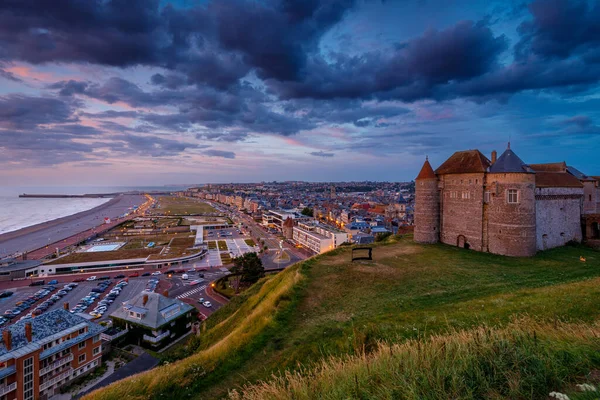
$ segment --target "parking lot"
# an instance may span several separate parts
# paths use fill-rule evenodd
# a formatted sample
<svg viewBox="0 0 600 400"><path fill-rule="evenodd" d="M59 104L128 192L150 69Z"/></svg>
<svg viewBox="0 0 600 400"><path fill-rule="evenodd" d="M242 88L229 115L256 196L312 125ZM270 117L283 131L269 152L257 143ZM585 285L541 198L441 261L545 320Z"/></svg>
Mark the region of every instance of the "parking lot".
<svg viewBox="0 0 600 400"><path fill-rule="evenodd" d="M149 280L158 277L151 276L146 277L128 278L129 284L124 287L113 303L108 306L107 310L104 314L98 321L106 320L112 312L116 310L119 305L135 296L145 289ZM89 294L92 289L98 287L98 283L103 281L86 281L84 282L77 282L78 286L74 288L48 308L46 312L52 310L62 308L65 302L69 304L71 310L81 299ZM11 289L14 294L8 298L0 299L0 314L4 314L5 311L16 307L16 303L24 300L33 295L39 290L43 288L41 285L36 287L23 287ZM17 316L13 322L30 312L39 304L48 299L64 287L65 283L60 283L55 285L57 289ZM92 311L97 302L103 299L120 279L111 279L109 287L100 295L96 301L85 310L85 313Z"/></svg>

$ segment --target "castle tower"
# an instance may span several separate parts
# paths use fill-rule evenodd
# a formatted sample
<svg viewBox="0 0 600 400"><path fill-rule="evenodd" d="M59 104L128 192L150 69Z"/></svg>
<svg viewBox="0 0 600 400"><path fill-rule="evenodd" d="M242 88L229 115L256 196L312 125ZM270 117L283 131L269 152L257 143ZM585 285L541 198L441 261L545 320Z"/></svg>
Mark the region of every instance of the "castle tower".
<svg viewBox="0 0 600 400"><path fill-rule="evenodd" d="M487 232L483 232L487 237L487 251L496 254L511 256L533 256L536 252L536 202L535 197L536 175L510 148L510 142L505 152L490 166L486 184L484 206L487 212Z"/></svg>
<svg viewBox="0 0 600 400"><path fill-rule="evenodd" d="M416 180L415 191L415 208L414 217L415 221L414 240L420 243L436 243L439 241L440 229L440 216L438 180L427 158Z"/></svg>
<svg viewBox="0 0 600 400"><path fill-rule="evenodd" d="M291 239L293 238L293 234L294 222L289 216L284 222L282 228L283 234L286 239Z"/></svg>

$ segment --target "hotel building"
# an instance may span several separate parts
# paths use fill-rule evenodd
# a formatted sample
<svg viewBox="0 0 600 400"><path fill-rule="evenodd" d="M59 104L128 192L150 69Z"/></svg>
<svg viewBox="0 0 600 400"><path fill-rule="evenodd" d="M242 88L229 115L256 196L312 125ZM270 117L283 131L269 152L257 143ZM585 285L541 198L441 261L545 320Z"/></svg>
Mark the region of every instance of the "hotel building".
<svg viewBox="0 0 600 400"><path fill-rule="evenodd" d="M56 393L60 387L90 372L101 365L102 347L100 336L105 328L82 317L62 309L58 309L43 314L28 321L21 321L2 329L2 341L0 345L0 399L10 400L15 399L21 400L48 399Z"/></svg>
<svg viewBox="0 0 600 400"><path fill-rule="evenodd" d="M300 245L309 249L318 254L326 252L338 247L341 244L348 241L348 234L332 227L313 222L314 223L298 223L298 225L293 227L293 240Z"/></svg>

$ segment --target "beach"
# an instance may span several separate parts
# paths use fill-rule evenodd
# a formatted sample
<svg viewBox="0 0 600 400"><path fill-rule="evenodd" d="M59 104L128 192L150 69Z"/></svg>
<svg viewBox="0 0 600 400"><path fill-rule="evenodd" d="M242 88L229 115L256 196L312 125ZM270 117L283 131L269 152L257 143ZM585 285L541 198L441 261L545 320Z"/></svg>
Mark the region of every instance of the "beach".
<svg viewBox="0 0 600 400"><path fill-rule="evenodd" d="M119 216L129 212L131 207L143 204L146 199L143 195L120 195L105 203L91 209L67 216L38 224L0 235L0 256L6 256L18 252L35 250L66 239L84 231L90 230L103 224L105 218L115 219Z"/></svg>

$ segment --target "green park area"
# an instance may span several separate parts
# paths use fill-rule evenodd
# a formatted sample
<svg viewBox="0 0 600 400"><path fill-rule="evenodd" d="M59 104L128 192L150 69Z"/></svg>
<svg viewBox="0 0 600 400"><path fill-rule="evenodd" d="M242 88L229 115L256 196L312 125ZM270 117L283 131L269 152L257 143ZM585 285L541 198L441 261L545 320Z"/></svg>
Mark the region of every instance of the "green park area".
<svg viewBox="0 0 600 400"><path fill-rule="evenodd" d="M200 200L181 197L166 196L158 198L158 207L154 210L164 215L192 215L216 213L216 210L208 204Z"/></svg>

